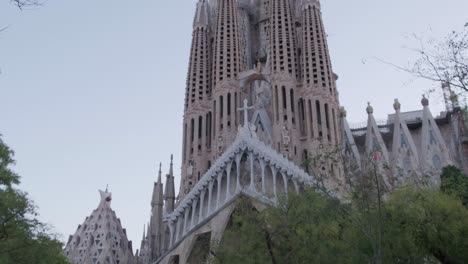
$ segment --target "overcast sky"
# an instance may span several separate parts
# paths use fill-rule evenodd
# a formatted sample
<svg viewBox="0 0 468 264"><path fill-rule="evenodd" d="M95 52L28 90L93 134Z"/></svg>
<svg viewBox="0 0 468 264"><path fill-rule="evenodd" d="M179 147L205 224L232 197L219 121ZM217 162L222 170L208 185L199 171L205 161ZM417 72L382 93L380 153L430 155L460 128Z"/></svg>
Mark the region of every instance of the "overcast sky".
<svg viewBox="0 0 468 264"><path fill-rule="evenodd" d="M55 231L67 239L99 203L98 188L104 189L108 183L113 194L113 207L134 243L134 249L139 247L143 226L149 219L150 201L153 182L156 178L158 163L163 161L163 170L167 172L171 153L175 154L176 179L178 183L181 152L181 135L184 93L195 0L99 0L49 0L39 9L20 11L7 0L1 0L0 5L0 28L7 25L8 29L0 34L0 131L5 142L15 150L17 163L14 169L22 176L21 188L27 190L38 206L42 219L55 227ZM408 36L415 33L436 37L444 36L452 30L461 28L468 20L468 0L354 0L322 0L322 7L334 71L340 76L338 83L341 104L347 108L349 121L354 123L366 121L366 101L372 102L377 119L385 119L392 111L393 99L399 97L403 110L419 110L421 94L434 85L430 83L416 80L374 59L378 58L402 65L415 58L408 48L416 45ZM434 114L443 108L438 96L431 96L431 107Z"/></svg>

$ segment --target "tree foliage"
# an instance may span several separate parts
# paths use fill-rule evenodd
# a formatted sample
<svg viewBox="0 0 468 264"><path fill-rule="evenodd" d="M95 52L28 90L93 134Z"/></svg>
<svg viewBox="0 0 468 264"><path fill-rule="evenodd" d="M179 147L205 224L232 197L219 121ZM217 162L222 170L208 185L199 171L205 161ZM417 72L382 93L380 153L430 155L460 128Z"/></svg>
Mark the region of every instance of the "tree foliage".
<svg viewBox="0 0 468 264"><path fill-rule="evenodd" d="M468 211L457 196L429 188L406 187L395 192L387 197L382 203L379 211L375 193L355 194L346 203L316 190L307 190L298 195L292 195L276 206L262 208L245 199L238 203L222 240L215 249L215 260L219 263L341 263L468 263Z"/></svg>
<svg viewBox="0 0 468 264"><path fill-rule="evenodd" d="M453 195L460 199L464 206L468 208L468 178L462 171L457 168L453 166L449 166L444 168L441 176L441 191L448 194Z"/></svg>
<svg viewBox="0 0 468 264"><path fill-rule="evenodd" d="M13 151L6 146L0 138L0 264L57 264L68 263L62 253L62 243L57 240L54 235L50 235L48 227L37 219L37 214L35 206L26 193L15 188L20 182L20 177L9 168L14 164L13 155Z"/></svg>

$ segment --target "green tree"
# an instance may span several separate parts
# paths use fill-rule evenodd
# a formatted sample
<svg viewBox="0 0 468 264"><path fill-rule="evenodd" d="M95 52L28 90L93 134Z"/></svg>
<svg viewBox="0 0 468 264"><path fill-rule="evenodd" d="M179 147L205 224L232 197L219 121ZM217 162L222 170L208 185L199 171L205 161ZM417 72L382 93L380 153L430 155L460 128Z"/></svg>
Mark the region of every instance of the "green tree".
<svg viewBox="0 0 468 264"><path fill-rule="evenodd" d="M384 233L385 261L389 263L468 263L468 221L468 211L457 198L443 193L434 189L420 189L406 188L392 194L385 206L386 219Z"/></svg>
<svg viewBox="0 0 468 264"><path fill-rule="evenodd" d="M57 264L68 263L62 252L62 243L58 241L54 235L49 234L49 228L37 219L37 214L36 209L33 203L28 197L26 193L15 188L20 182L20 177L10 169L14 163L13 156L13 151L0 139L0 264Z"/></svg>
<svg viewBox="0 0 468 264"><path fill-rule="evenodd" d="M468 263L468 211L455 196L446 194L435 189L406 187L388 195L379 206L372 191L365 191L345 202L340 201L325 193L310 189L298 195L291 195L275 206L261 206L247 199L243 199L238 203L222 240L214 250L215 260L219 263L352 263L456 263Z"/></svg>
<svg viewBox="0 0 468 264"><path fill-rule="evenodd" d="M453 195L460 199L464 206L468 208L468 178L462 171L457 168L453 166L448 166L443 169L441 176L441 191L448 194Z"/></svg>
<svg viewBox="0 0 468 264"><path fill-rule="evenodd" d="M219 263L269 263L273 264L286 263L357 263L361 262L352 243L348 243L352 238L353 234L350 230L350 221L342 212L340 207L345 206L335 199L331 199L327 196L319 193L314 190L307 190L299 195L289 195L288 199L282 199L277 206L256 206L247 199L242 199L236 206L221 243L215 249L215 260Z"/></svg>
<svg viewBox="0 0 468 264"><path fill-rule="evenodd" d="M262 213L256 208L248 198L242 198L237 201L233 212L223 235L223 239L214 245L215 250L214 257L215 263L231 264L242 263L246 264L265 263L275 264L278 263L274 255L271 238L266 228Z"/></svg>

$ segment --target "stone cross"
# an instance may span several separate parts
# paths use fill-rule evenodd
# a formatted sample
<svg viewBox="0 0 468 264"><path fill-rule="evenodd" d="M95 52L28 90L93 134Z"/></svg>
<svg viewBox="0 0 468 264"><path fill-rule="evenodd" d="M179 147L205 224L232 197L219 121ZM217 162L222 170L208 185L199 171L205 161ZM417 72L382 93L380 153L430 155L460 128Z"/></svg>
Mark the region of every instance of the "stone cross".
<svg viewBox="0 0 468 264"><path fill-rule="evenodd" d="M244 113L244 127L248 127L249 122L248 117L248 110L255 108L251 106L250 108L248 105L248 100L246 99L244 99L243 103L243 107L238 109L239 111L243 111Z"/></svg>

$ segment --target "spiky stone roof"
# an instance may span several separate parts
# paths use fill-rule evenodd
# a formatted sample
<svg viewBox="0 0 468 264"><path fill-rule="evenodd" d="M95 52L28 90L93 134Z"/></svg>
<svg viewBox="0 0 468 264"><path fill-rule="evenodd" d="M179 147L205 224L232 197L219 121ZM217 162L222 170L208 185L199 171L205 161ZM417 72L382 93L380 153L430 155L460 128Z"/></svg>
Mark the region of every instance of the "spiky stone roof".
<svg viewBox="0 0 468 264"><path fill-rule="evenodd" d="M71 263L76 264L101 264L108 263L133 264L134 260L131 243L127 238L126 231L122 227L120 220L111 208L112 194L106 191L99 191L101 196L101 200L98 207L94 210L90 216L86 218L82 225L79 225L75 234L70 237L64 251Z"/></svg>

